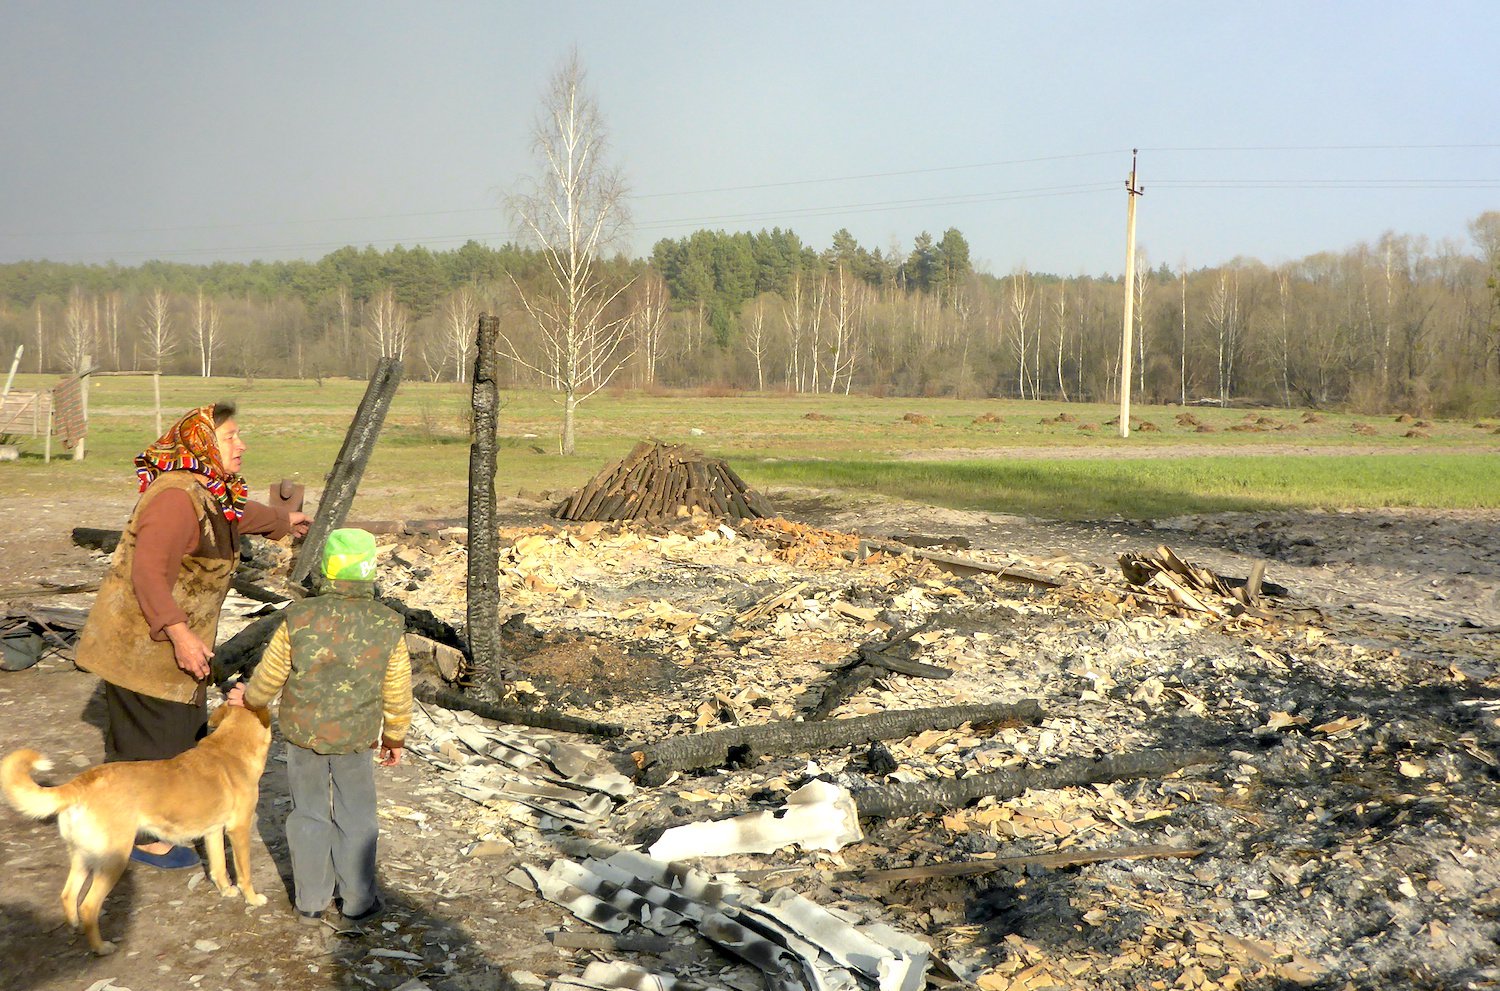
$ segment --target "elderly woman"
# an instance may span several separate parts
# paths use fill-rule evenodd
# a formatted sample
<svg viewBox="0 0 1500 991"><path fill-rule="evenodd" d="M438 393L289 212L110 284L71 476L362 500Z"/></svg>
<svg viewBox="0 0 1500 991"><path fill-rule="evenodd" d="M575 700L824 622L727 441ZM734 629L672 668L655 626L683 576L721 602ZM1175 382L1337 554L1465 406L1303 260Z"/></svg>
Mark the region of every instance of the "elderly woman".
<svg viewBox="0 0 1500 991"><path fill-rule="evenodd" d="M292 533L305 534L309 517L249 501L240 469L246 445L241 438L233 403L221 403L192 410L134 460L142 493L124 530L77 646L77 665L103 678L106 705L105 760L110 761L168 759L190 748L204 735L207 719L207 680L220 611L238 561L240 535L261 534L276 539ZM195 866L199 861L193 849L153 841L134 848L132 860L171 870Z"/></svg>

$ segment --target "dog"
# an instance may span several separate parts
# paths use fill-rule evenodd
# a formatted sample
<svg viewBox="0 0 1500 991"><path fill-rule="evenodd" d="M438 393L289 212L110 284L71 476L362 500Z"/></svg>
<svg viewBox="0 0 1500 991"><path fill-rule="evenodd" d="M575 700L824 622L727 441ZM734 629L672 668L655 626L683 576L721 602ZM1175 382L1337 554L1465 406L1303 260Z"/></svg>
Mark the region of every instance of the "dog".
<svg viewBox="0 0 1500 991"><path fill-rule="evenodd" d="M32 772L49 770L52 764L33 749L17 750L0 761L0 788L13 808L35 820L57 815L59 830L70 854L71 868L60 896L65 916L72 929L82 928L95 955L113 954L116 945L101 938L98 923L101 904L126 869L139 832L182 846L203 839L211 878L223 898L241 893L250 907L261 907L268 899L254 890L250 872L250 832L271 739L269 711L222 705L209 718L210 733L191 749L170 759L106 763L93 767L64 784L48 788L35 783ZM229 882L225 869L224 836L227 830L233 849L237 887Z"/></svg>

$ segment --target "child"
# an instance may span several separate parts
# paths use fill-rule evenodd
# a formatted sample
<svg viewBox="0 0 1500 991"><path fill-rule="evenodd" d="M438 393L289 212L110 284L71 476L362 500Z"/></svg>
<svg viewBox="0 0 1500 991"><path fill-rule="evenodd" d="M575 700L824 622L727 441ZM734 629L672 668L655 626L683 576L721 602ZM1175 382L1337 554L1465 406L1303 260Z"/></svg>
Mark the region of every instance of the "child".
<svg viewBox="0 0 1500 991"><path fill-rule="evenodd" d="M384 908L375 889L377 827L373 768L370 752L378 735L379 763L385 767L399 763L412 708L411 671L401 616L374 600L375 540L369 532L350 528L331 531L322 551L322 571L331 584L324 594L287 606L284 623L275 633L247 686L235 686L228 703L262 708L281 692L278 722L284 739L292 807L285 824L293 871L296 910L302 922L320 923L337 890L342 918L355 924L375 917Z"/></svg>

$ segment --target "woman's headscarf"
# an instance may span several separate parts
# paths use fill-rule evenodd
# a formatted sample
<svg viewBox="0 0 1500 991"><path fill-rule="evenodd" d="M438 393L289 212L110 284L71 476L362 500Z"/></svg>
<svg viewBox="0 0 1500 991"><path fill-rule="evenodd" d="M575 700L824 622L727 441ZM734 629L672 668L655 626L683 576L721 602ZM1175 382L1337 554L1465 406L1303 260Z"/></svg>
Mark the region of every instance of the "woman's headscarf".
<svg viewBox="0 0 1500 991"><path fill-rule="evenodd" d="M134 459L141 492L163 471L188 470L203 476L205 486L214 497L226 519L236 523L242 518L248 495L247 486L242 476L228 473L224 468L215 435L214 406L210 405L192 410L175 424L160 438Z"/></svg>

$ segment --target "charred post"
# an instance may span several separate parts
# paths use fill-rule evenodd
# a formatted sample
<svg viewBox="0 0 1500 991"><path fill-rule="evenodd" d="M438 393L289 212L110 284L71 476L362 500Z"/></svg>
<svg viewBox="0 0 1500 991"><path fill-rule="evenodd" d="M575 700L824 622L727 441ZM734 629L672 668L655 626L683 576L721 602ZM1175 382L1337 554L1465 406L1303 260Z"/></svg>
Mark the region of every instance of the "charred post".
<svg viewBox="0 0 1500 991"><path fill-rule="evenodd" d="M291 579L295 583L305 582L319 559L322 546L329 533L340 526L346 519L364 470L372 453L402 375L402 362L389 358L381 358L347 431L342 447L326 479L323 491L318 501L318 510L292 568Z"/></svg>
<svg viewBox="0 0 1500 991"><path fill-rule="evenodd" d="M477 329L476 356L472 383L473 431L469 461L466 618L468 655L474 668L484 678L497 682L501 680L499 638L499 553L496 514L495 476L497 467L498 388L496 378L496 340L498 332L498 317L481 313Z"/></svg>

